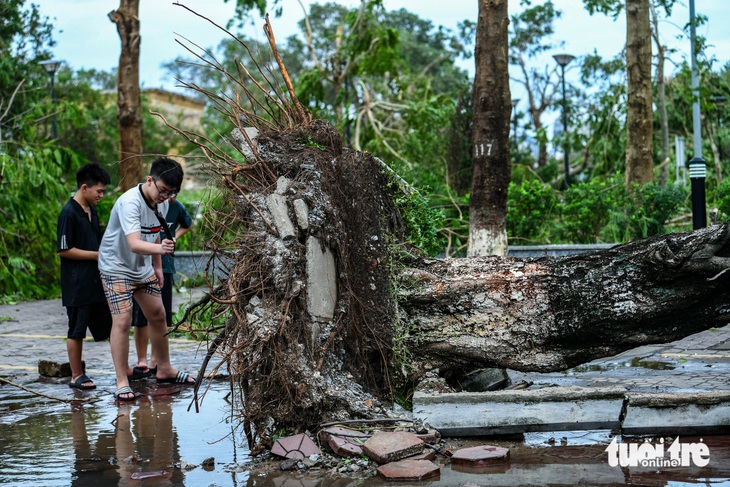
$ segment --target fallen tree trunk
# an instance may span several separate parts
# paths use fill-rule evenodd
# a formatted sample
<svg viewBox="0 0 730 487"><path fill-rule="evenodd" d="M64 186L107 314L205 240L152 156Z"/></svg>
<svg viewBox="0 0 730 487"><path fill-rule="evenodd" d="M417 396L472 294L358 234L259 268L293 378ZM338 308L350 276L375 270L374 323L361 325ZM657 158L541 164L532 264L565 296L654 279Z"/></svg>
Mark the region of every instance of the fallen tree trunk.
<svg viewBox="0 0 730 487"><path fill-rule="evenodd" d="M403 277L412 284L399 295L399 305L412 333L407 343L422 368L471 368L489 366L541 372L561 370L601 357L609 356L644 344L669 342L711 327L726 324L730 315L728 259L728 227L726 223L696 232L664 235L615 247L611 249L561 258L522 259L496 258L427 261Z"/></svg>
<svg viewBox="0 0 730 487"><path fill-rule="evenodd" d="M728 224L695 232L661 236L594 253L558 259L473 258L440 261L411 257L415 249L408 249L408 231L402 199L417 198L384 163L368 153L343 149L341 135L327 123L311 119L297 101L292 88L280 95L269 88L292 85L282 68L282 80L238 80L236 96L224 97L202 91L234 127L232 136L221 143L176 129L205 154L207 171L218 182L222 203L208 209L209 248L215 259L228 261L227 277L212 290L206 303L216 316L226 316L225 324L211 323L209 358L219 356L218 366L228 366L241 398L242 419L253 452L269 444L279 427L300 431L324 422L385 414L380 398L391 400L403 384L410 386L430 370L464 369L494 366L526 370L558 370L644 344L669 341L725 322L728 311ZM225 71L215 60L199 57L214 70ZM268 25L267 32L276 58L276 47Z"/></svg>

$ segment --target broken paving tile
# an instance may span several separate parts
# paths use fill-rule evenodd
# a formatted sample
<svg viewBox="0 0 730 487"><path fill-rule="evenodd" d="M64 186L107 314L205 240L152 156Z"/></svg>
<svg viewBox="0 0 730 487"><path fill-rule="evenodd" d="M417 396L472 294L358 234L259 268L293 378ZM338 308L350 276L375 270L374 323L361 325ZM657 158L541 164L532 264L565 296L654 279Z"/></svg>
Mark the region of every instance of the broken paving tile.
<svg viewBox="0 0 730 487"><path fill-rule="evenodd" d="M434 461L436 457L436 452L432 449L425 449L417 454L407 457L408 460L425 460Z"/></svg>
<svg viewBox="0 0 730 487"><path fill-rule="evenodd" d="M363 445L366 440L370 438L370 435L363 433L359 431L337 426L327 428L321 431L322 439L326 441L335 454L345 457L357 457L363 454Z"/></svg>
<svg viewBox="0 0 730 487"><path fill-rule="evenodd" d="M437 430L433 429L429 429L424 433L415 433L416 436L423 441L428 444L435 444L440 440L441 436Z"/></svg>
<svg viewBox="0 0 730 487"><path fill-rule="evenodd" d="M315 454L322 454L320 449L306 434L300 434L278 439L271 448L271 453L281 457L299 460L303 459Z"/></svg>
<svg viewBox="0 0 730 487"><path fill-rule="evenodd" d="M411 460L407 459L389 463L378 467L377 472L378 475L388 480L403 481L418 481L435 477L440 476L440 467L432 462L425 460Z"/></svg>
<svg viewBox="0 0 730 487"><path fill-rule="evenodd" d="M403 431L395 432L386 432L378 431L369 439L363 444L363 452L371 459L380 464L383 464L399 460L412 455L419 453L423 450L425 444L415 434Z"/></svg>
<svg viewBox="0 0 730 487"><path fill-rule="evenodd" d="M471 447L457 450L451 457L451 462L456 465L460 465L472 467L481 467L504 463L509 460L509 449L501 447L495 446L482 445L482 446Z"/></svg>

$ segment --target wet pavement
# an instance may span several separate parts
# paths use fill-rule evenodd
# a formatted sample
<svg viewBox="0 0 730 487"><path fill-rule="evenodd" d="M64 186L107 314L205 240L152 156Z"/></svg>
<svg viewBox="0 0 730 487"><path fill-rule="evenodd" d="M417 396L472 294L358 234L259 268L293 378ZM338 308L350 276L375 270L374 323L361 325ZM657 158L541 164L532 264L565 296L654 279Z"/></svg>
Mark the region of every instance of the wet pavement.
<svg viewBox="0 0 730 487"><path fill-rule="evenodd" d="M16 382L21 382L38 378L38 360L47 360L63 363L68 362L66 347L66 336L68 327L66 312L59 299L39 301L24 302L13 305L0 305L0 334L5 352L0 357L0 375ZM97 394L101 396L108 393L111 398L115 389L114 373L108 341L95 343L87 332L87 339L84 343L82 357L86 364L86 373L97 383ZM206 352L205 344L188 340L172 338L170 342L170 355L173 366L192 373L197 370ZM173 295L173 311L177 310L181 304L190 304L198 300L204 293L202 289L196 288ZM130 365L136 363L134 343L130 339Z"/></svg>
<svg viewBox="0 0 730 487"><path fill-rule="evenodd" d="M381 479L356 480L327 478L326 472L250 474L250 461L243 437L235 432L228 383L224 380L205 381L210 387L199 414L192 405L192 388L183 386L163 386L149 380L133 385L143 396L134 404L118 404L112 399L115 387L108 342L85 341L83 350L87 373L99 388L85 393L68 388L68 379L43 378L38 375L38 360L66 361L66 315L59 299L0 306L0 335L4 349L0 357L0 378L56 398L95 398L95 402L70 405L8 385L0 385L0 484L23 486L108 485L326 486L385 485ZM730 485L730 438L723 436L703 438L711 452L709 465L665 468L615 467L608 465L606 448L613 438L609 431L530 433L516 438L482 441L511 448L511 462L505 467L473 471L448 467L445 459L439 479L417 485L449 486L474 485L680 485ZM538 387L576 385L586 387L621 386L633 392L666 392L679 394L730 390L730 326L705 331L673 343L645 346L560 373L542 374L509 373L512 381L529 380ZM206 344L182 339L171 339L172 365L195 374L205 354ZM202 293L201 289L174 295L174 306L197 300ZM469 443L454 438L453 448Z"/></svg>
<svg viewBox="0 0 730 487"><path fill-rule="evenodd" d="M599 359L563 372L541 374L537 373L522 373L511 371L509 375L513 382L524 380L534 382L536 386L549 385L592 387L602 387L621 386L632 392L655 392L684 393L726 391L730 390L730 324L726 326L707 330L670 343L642 346L611 357Z"/></svg>

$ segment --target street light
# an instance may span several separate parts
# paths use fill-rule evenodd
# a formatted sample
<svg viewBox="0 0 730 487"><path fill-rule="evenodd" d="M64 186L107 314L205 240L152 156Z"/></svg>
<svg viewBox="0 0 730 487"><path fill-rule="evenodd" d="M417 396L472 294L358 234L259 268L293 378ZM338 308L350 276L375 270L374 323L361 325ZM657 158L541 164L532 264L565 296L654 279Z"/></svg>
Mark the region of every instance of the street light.
<svg viewBox="0 0 730 487"><path fill-rule="evenodd" d="M693 97L693 157L689 162L689 173L690 177L693 221L693 230L707 227L705 186L706 174L706 161L702 156L701 125L700 94L698 72L696 57L696 46L695 9L694 0L690 0L690 38L691 60L691 81Z"/></svg>
<svg viewBox="0 0 730 487"><path fill-rule="evenodd" d="M49 74L51 82L51 90L52 102L54 106L54 112L52 116L52 129L53 137L54 141L58 139L55 110L56 112L56 100L54 82L55 74L61 66L62 61L58 60L49 60L47 61L43 61L39 63L48 74Z"/></svg>
<svg viewBox="0 0 730 487"><path fill-rule="evenodd" d="M518 150L517 131L517 120L516 107L520 100L521 99L512 99L511 102L512 106L513 124L513 139L514 161L515 166L519 160Z"/></svg>
<svg viewBox="0 0 730 487"><path fill-rule="evenodd" d="M552 56L561 68L562 96L563 122L563 140L564 156L565 180L566 188L570 186L569 163L568 157L569 153L567 134L568 123L567 118L566 96L565 79L564 74L565 68L574 58L574 56L569 54L557 54Z"/></svg>

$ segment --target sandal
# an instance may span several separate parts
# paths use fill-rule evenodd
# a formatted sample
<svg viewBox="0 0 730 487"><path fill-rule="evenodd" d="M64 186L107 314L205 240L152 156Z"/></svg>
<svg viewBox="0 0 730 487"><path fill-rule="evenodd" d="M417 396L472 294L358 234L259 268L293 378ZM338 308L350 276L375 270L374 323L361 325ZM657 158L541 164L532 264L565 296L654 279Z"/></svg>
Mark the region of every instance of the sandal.
<svg viewBox="0 0 730 487"><path fill-rule="evenodd" d="M144 379L149 377L153 374L149 368L145 369L138 367L133 367L133 371L132 375L128 375L128 381L136 381Z"/></svg>
<svg viewBox="0 0 730 487"><path fill-rule="evenodd" d="M123 386L115 391L114 396L116 401L135 401L140 395L139 393L135 392L128 386ZM133 397L120 397L124 395L129 395L130 393Z"/></svg>
<svg viewBox="0 0 730 487"><path fill-rule="evenodd" d="M158 383L165 384L176 384L191 385L195 384L195 380L190 381L190 374L182 371L178 371L176 376L173 378L161 378L157 377L156 379Z"/></svg>
<svg viewBox="0 0 730 487"><path fill-rule="evenodd" d="M81 390L92 390L96 388L96 386L90 378L86 375L82 373L76 380L69 383L69 388L75 388ZM92 385L83 385L88 382L92 382Z"/></svg>

